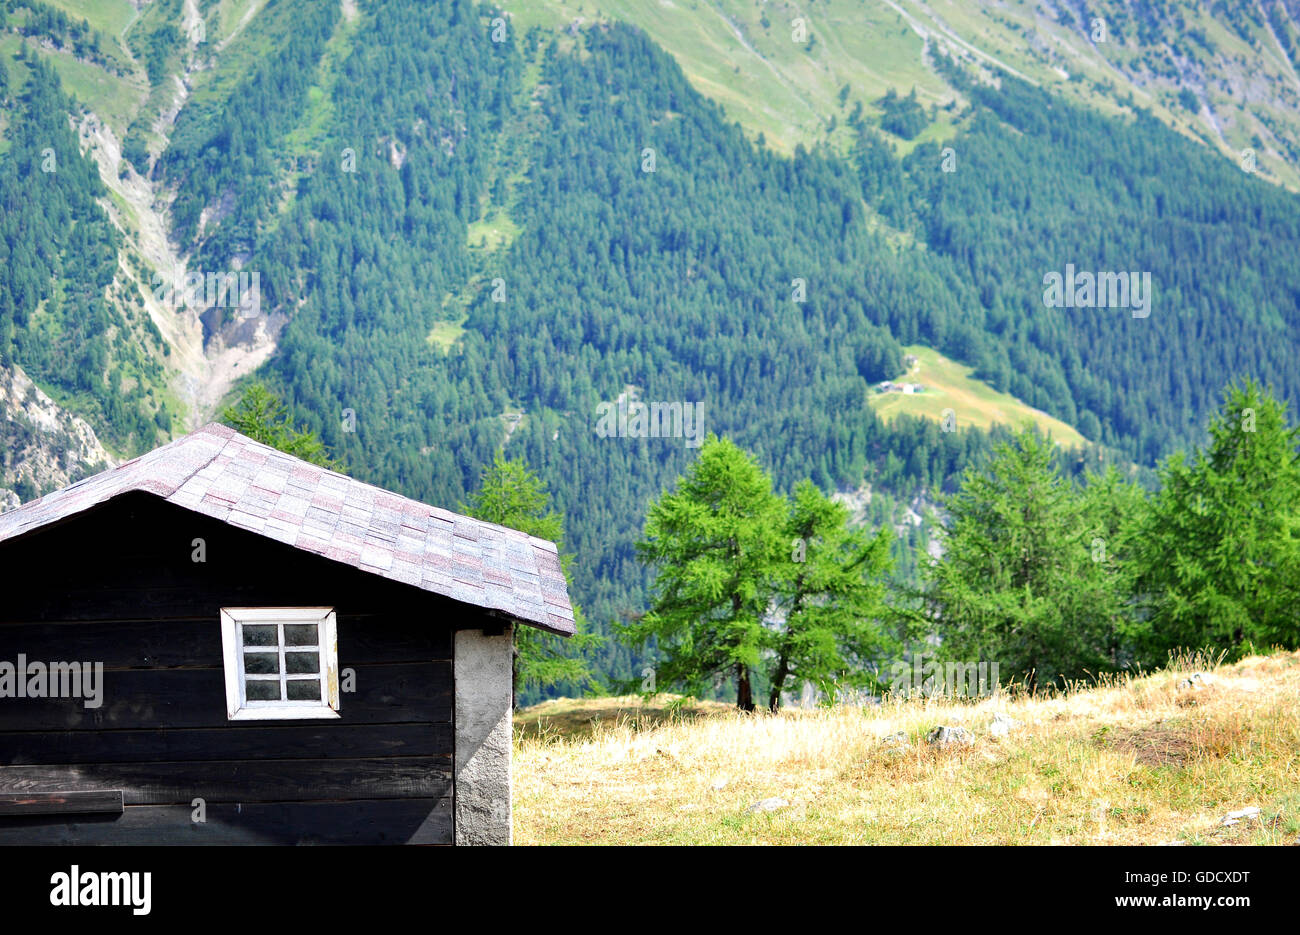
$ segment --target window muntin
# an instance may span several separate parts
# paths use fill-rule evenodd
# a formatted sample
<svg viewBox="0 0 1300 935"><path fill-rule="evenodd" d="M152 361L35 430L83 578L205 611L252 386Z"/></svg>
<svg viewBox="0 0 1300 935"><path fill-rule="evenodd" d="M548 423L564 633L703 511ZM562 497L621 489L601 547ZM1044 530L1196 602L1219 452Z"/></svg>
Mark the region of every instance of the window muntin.
<svg viewBox="0 0 1300 935"><path fill-rule="evenodd" d="M229 719L278 719L338 717L338 698L336 620L332 608L222 608L221 615Z"/></svg>

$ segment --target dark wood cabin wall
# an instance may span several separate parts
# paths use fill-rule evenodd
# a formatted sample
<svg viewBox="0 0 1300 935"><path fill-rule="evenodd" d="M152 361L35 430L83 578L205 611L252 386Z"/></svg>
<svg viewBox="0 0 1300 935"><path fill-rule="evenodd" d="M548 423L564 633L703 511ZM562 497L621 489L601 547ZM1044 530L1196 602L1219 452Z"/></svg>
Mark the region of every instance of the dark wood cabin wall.
<svg viewBox="0 0 1300 935"><path fill-rule="evenodd" d="M133 494L17 543L0 543L0 568L8 585L0 605L0 660L103 662L103 706L88 710L81 699L0 699L0 792L122 789L125 806L122 816L0 817L0 843L450 843L452 839L453 686L452 633L459 626L492 624L455 603L342 565L169 505L147 494ZM340 719L245 722L227 721L219 610L222 606L331 606L337 610L339 667L355 671L355 692L341 694ZM190 821L195 797L206 801L206 824ZM193 562L194 538L205 540L206 562Z"/></svg>

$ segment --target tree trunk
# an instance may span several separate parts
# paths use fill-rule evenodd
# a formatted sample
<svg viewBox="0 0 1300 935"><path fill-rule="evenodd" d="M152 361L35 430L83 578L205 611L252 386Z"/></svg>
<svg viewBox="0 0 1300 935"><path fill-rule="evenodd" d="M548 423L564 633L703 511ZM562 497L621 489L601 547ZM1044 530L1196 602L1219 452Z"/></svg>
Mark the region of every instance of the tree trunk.
<svg viewBox="0 0 1300 935"><path fill-rule="evenodd" d="M741 664L737 666L738 685L737 708L743 711L752 712L756 709L752 695L752 689L749 670L747 666Z"/></svg>
<svg viewBox="0 0 1300 935"><path fill-rule="evenodd" d="M769 698L769 708L774 714L780 709L780 695L789 674L789 661L793 644L793 636L789 629L791 619L795 619L801 611L804 598L805 573L801 573L796 580L797 595L786 617L786 631L783 637L779 653L777 670L773 676Z"/></svg>
<svg viewBox="0 0 1300 935"><path fill-rule="evenodd" d="M781 701L781 693L789 673L788 664L788 657L783 653L779 658L777 670L773 678L769 698L769 709L774 713L779 712Z"/></svg>

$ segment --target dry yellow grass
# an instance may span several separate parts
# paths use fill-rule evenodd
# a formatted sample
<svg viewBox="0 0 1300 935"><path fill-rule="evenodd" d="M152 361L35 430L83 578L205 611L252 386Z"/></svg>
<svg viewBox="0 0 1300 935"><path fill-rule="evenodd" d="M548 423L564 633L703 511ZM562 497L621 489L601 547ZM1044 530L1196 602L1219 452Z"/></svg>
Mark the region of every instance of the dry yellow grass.
<svg viewBox="0 0 1300 935"><path fill-rule="evenodd" d="M863 709L846 707L745 716L713 703L679 715L662 708L643 709L636 698L552 702L521 713L515 741L514 832L518 844L941 844L1156 844L1160 843L1293 844L1300 842L1300 653L1279 653L1213 669L1202 689L1178 687L1190 670L1172 670L1054 698L991 698L970 702L916 700ZM927 731L941 724L967 727L978 739L969 748L940 750L924 742ZM1008 737L992 738L987 726L999 710L1022 722ZM1224 827L1225 813L1252 805L1262 809L1258 819ZM757 802L773 797L789 804L774 811L748 811ZM907 744L894 749L880 741L901 730Z"/></svg>

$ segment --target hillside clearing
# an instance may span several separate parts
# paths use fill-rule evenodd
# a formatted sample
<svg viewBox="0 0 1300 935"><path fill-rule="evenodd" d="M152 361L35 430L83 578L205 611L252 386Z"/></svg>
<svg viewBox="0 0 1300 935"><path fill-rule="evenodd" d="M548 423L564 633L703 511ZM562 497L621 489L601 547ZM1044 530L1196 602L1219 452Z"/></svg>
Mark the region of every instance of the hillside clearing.
<svg viewBox="0 0 1300 935"><path fill-rule="evenodd" d="M1300 653L1276 653L1213 669L1193 688L1183 684L1193 669L1182 667L1061 697L1019 700L989 698L967 703L935 700L742 716L713 703L673 717L659 704L642 710L636 697L553 702L520 713L515 737L514 832L517 844L1300 844ZM939 750L924 739L938 725L964 726L976 735L973 745ZM989 725L998 711L1021 723L1001 740L990 736ZM1223 824L1228 812L1258 806L1259 817ZM906 739L900 745L881 742L900 730Z"/></svg>
<svg viewBox="0 0 1300 935"><path fill-rule="evenodd" d="M1015 429L1028 420L1066 448L1084 447L1088 442L1076 429L1064 422L1029 406L1009 394L1000 392L971 376L973 368L957 363L926 347L915 345L904 348L905 352L917 358L917 365L896 380L923 384L924 392L913 394L872 392L869 401L875 411L886 420L905 414L943 421L945 410L952 409L958 429L973 426L986 430L996 422Z"/></svg>

